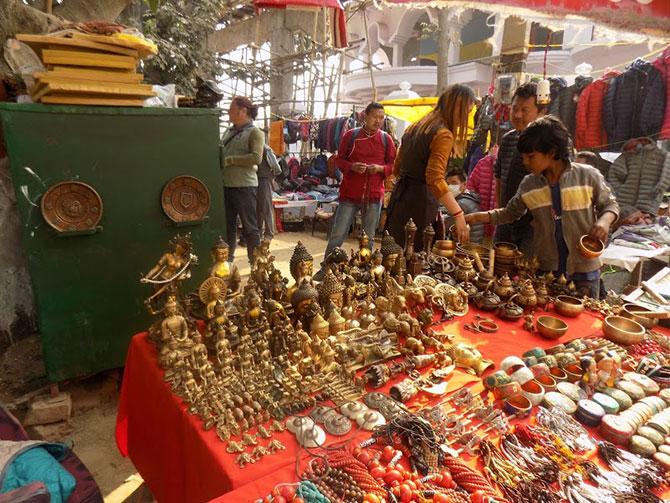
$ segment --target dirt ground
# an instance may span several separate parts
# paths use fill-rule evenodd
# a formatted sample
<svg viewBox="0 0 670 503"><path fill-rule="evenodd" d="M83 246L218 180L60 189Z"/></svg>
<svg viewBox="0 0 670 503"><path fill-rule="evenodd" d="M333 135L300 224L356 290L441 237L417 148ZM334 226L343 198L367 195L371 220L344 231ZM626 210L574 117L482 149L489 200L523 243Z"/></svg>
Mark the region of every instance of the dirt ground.
<svg viewBox="0 0 670 503"><path fill-rule="evenodd" d="M31 438L59 441L69 444L90 470L100 487L103 496L107 496L137 471L130 460L121 456L116 447L114 433L117 407L123 369L114 369L95 375L59 384L60 391L68 392L72 397L73 411L69 421L46 426L27 428ZM19 419L23 419L29 401L36 396L50 393L41 356L41 344L38 334L14 342L0 357L0 402L6 405ZM324 229L322 226L312 237L309 231L280 233L272 240L271 251L275 258L275 263L286 277L291 278L289 270L289 260L296 243L300 239L314 257L315 270L320 265L326 244ZM235 261L244 277L250 272L245 249L238 246ZM357 247L356 240L349 240L344 246L347 250ZM140 499L152 501L146 494ZM155 253L160 254L162 248L158 247Z"/></svg>

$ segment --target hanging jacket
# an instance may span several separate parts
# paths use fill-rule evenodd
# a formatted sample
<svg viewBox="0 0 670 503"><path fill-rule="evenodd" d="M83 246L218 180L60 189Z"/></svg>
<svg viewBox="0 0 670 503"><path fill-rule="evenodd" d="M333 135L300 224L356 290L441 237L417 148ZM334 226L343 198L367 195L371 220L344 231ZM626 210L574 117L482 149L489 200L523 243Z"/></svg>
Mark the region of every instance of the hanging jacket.
<svg viewBox="0 0 670 503"><path fill-rule="evenodd" d="M572 136L574 136L575 128L575 117L578 99L584 89L593 82L593 77L576 76L574 84L559 91L558 96L551 104L550 113L559 117Z"/></svg>
<svg viewBox="0 0 670 503"><path fill-rule="evenodd" d="M624 73L611 80L605 99L603 111L603 124L607 133L609 145L608 151L620 151L624 143L630 139L654 135L660 131L665 110L666 91L661 72L650 63L638 58Z"/></svg>
<svg viewBox="0 0 670 503"><path fill-rule="evenodd" d="M610 80L620 74L620 72L610 72L587 86L582 92L579 98L576 111L576 125L574 137L576 150L592 149L601 148L608 144L607 135L603 127L603 108L605 95L609 86Z"/></svg>
<svg viewBox="0 0 670 503"><path fill-rule="evenodd" d="M470 191L478 194L480 199L480 207L481 211L488 211L496 207L494 166L497 156L497 150L494 154L490 154L481 159L476 165L468 178L466 187ZM487 236L493 236L495 227L490 224L486 224L484 228L484 234Z"/></svg>
<svg viewBox="0 0 670 503"><path fill-rule="evenodd" d="M670 139L670 47L664 51L660 57L655 60L653 64L660 72L665 84L666 99L665 104L664 117L659 138L662 139Z"/></svg>
<svg viewBox="0 0 670 503"><path fill-rule="evenodd" d="M652 215L656 215L665 191L670 187L670 155L656 146L654 142L648 138L637 138L624 143L623 153L614 162L609 169L607 180L611 187L619 204L622 218L626 217L638 210Z"/></svg>

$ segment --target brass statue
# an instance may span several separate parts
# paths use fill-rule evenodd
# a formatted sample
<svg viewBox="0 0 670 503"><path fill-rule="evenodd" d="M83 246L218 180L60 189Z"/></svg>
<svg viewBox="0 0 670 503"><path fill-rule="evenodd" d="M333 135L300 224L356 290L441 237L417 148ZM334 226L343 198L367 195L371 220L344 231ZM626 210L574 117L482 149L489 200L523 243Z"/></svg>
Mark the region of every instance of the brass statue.
<svg viewBox="0 0 670 503"><path fill-rule="evenodd" d="M231 298L235 297L241 293L241 277L237 266L229 262L229 246L220 236L219 237L212 249L212 256L213 264L208 273L210 277L214 277L222 279L225 283L227 287L226 298Z"/></svg>
<svg viewBox="0 0 670 503"><path fill-rule="evenodd" d="M369 263L372 253L370 243L370 239L364 231L362 231L358 239L359 245L359 249L357 255L357 260L359 267L365 267Z"/></svg>
<svg viewBox="0 0 670 503"><path fill-rule="evenodd" d="M456 343L449 347L448 347L446 351L449 357L451 357L454 363L458 367L463 368L470 372L474 373L478 376L480 376L490 367L494 364L492 360L485 360L479 351L472 346L462 343Z"/></svg>
<svg viewBox="0 0 670 503"><path fill-rule="evenodd" d="M188 325L185 318L179 314L177 302L175 296L169 296L165 305L165 317L160 326L160 339L163 344L171 340L175 341L183 348L189 340L189 332Z"/></svg>
<svg viewBox="0 0 670 503"><path fill-rule="evenodd" d="M311 278L313 274L313 258L304 246L299 240L290 259L290 271L296 283L288 289L288 295L289 300L293 305L293 295L303 282L305 280L311 281Z"/></svg>
<svg viewBox="0 0 670 503"><path fill-rule="evenodd" d="M141 277L140 282L153 284L155 287L155 291L145 302L147 308L152 315L158 314L161 310L154 307L154 303L158 301L164 294L177 296L180 282L191 277L190 266L197 263L197 256L191 253L192 249L191 237L190 233L185 235L177 234L169 243L170 251L164 254L159 261L145 276Z"/></svg>

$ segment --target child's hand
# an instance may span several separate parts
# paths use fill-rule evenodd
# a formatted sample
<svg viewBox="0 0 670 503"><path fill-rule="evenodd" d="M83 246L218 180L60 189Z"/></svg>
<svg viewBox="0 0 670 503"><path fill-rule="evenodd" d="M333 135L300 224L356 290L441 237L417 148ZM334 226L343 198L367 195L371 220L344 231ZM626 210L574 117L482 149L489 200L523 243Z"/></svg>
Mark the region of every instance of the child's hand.
<svg viewBox="0 0 670 503"><path fill-rule="evenodd" d="M607 241L609 230L609 225L605 223L598 220L593 226L590 231L589 235L594 238L600 240L604 243L608 242Z"/></svg>

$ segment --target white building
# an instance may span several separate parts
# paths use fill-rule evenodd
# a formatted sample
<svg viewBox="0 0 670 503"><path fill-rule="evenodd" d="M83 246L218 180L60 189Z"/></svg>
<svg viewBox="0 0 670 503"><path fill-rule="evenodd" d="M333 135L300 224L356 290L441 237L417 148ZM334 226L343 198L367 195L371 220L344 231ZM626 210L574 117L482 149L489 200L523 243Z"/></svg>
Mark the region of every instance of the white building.
<svg viewBox="0 0 670 503"><path fill-rule="evenodd" d="M593 66L593 76L600 76L608 68L623 69L626 63L664 46L663 42L651 42L643 35L618 32L600 27L587 20L550 20L541 17L520 19L474 9L452 10L449 26L452 41L449 52L449 83L460 83L470 85L478 95L486 95L494 72L493 65L502 62L500 73L510 73L519 70L518 62L526 51L525 73L542 74L548 33L550 37L550 45L547 57L547 76L560 75L571 83L577 65L585 62ZM375 84L379 99L387 97L403 80L412 83L412 90L423 96L435 95L437 76L437 43L434 31L437 24L437 12L435 8L418 9L385 6L383 10L367 9ZM343 98L364 102L372 98L370 73L367 69L368 51L363 16L359 12L348 22L349 38L354 48L347 53L355 57L347 60L348 71L343 82ZM551 30L545 26L549 21Z"/></svg>

